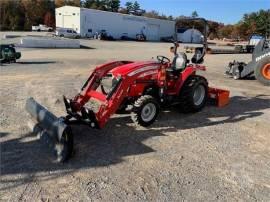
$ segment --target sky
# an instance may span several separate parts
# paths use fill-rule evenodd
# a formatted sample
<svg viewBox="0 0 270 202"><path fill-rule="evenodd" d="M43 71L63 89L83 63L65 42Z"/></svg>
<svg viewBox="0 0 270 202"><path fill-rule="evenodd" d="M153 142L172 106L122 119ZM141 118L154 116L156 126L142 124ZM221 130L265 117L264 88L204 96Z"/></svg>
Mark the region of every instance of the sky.
<svg viewBox="0 0 270 202"><path fill-rule="evenodd" d="M226 24L233 24L238 22L242 18L243 14L252 12L257 11L261 9L270 9L270 0L137 0L141 6L141 8L147 10L145 11L155 10L163 14L167 15L171 15L175 17L181 15L190 16L193 11L196 10L200 17L203 17L209 20L217 21ZM121 6L124 6L127 1L135 2L132 0L121 0Z"/></svg>

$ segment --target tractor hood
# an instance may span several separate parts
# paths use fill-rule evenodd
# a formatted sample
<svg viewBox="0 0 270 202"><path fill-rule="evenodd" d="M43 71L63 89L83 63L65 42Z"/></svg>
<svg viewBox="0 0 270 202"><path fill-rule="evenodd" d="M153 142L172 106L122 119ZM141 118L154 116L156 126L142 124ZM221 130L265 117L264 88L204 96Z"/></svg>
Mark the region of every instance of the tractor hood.
<svg viewBox="0 0 270 202"><path fill-rule="evenodd" d="M132 76L148 70L151 70L158 69L158 68L160 65L160 63L155 61L144 61L142 62L135 62L123 65L122 65L111 70L110 73L111 73L115 76L120 76L118 75L125 76Z"/></svg>

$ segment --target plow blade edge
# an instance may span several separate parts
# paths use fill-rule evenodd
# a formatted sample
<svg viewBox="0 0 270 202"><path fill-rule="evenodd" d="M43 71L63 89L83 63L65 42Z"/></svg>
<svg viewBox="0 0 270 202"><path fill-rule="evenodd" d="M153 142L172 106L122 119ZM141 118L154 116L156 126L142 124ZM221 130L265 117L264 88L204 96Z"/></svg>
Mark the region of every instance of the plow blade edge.
<svg viewBox="0 0 270 202"><path fill-rule="evenodd" d="M25 105L26 110L38 124L32 127L36 129L39 128L38 132L41 134L50 136L50 139L52 139L55 145L55 148L57 156L57 161L62 162L66 161L70 156L71 156L73 148L73 136L71 128L65 123L63 118L59 118L50 112L44 107L37 102L32 98L28 98L26 102L26 107Z"/></svg>

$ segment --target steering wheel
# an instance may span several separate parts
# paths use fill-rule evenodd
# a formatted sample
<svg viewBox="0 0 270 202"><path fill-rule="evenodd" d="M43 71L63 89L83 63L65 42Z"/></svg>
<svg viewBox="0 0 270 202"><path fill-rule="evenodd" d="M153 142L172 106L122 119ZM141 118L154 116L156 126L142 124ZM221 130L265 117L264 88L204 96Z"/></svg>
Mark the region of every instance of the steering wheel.
<svg viewBox="0 0 270 202"><path fill-rule="evenodd" d="M164 56L159 56L161 55L157 56L157 60L162 64L165 64L170 63L170 59Z"/></svg>

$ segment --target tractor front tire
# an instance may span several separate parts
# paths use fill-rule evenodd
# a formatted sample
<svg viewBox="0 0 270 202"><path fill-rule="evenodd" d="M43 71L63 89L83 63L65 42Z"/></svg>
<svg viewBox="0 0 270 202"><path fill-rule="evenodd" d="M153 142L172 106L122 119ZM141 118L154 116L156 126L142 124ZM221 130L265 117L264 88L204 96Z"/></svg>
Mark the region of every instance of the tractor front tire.
<svg viewBox="0 0 270 202"><path fill-rule="evenodd" d="M208 95L208 83L206 79L204 77L196 75L191 75L185 82L179 94L180 102L180 111L184 113L188 113L197 112L204 108L206 104Z"/></svg>
<svg viewBox="0 0 270 202"><path fill-rule="evenodd" d="M133 108L131 116L132 119L136 124L141 126L146 127L152 124L156 119L158 115L159 111L159 105L156 99L153 97L149 95L145 95L140 97L135 101Z"/></svg>
<svg viewBox="0 0 270 202"><path fill-rule="evenodd" d="M262 58L255 66L255 68L254 70L256 79L264 85L269 86L270 86L270 57L264 57L266 58Z"/></svg>

